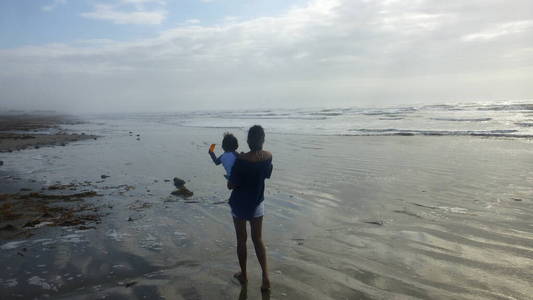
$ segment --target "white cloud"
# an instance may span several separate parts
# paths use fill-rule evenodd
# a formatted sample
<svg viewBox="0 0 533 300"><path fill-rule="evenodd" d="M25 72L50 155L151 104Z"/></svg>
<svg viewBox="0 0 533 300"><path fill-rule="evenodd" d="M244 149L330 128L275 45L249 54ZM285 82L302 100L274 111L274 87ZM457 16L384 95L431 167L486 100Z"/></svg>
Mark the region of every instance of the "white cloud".
<svg viewBox="0 0 533 300"><path fill-rule="evenodd" d="M163 0L119 0L123 3L132 4L137 4L154 3L165 4L165 1Z"/></svg>
<svg viewBox="0 0 533 300"><path fill-rule="evenodd" d="M92 11L81 13L82 17L93 19L110 21L116 24L140 24L157 25L162 23L165 19L167 14L167 10L160 8L166 4L166 2L162 0L120 0L119 2L112 4L95 4ZM145 7L146 4L157 4L159 8L150 10ZM131 7L135 7L132 11Z"/></svg>
<svg viewBox="0 0 533 300"><path fill-rule="evenodd" d="M391 103L415 101L437 101L475 97L518 98L533 94L533 88L529 83L533 81L533 30L528 20L533 19L533 1L515 0L512 5L503 0L491 0L489 6L485 0L459 1L422 0L396 1L315 0L306 5L293 8L280 15L246 20L238 19L213 25L190 22L163 32L153 38L127 42L101 40L20 48L13 50L0 50L0 88L2 99L45 99L51 103L77 103L77 107L99 107L112 110L166 109L215 107L250 107L256 105L258 98L268 98L273 105L302 106L330 101L345 104ZM115 23L132 23L135 18L140 23L157 24L157 17L133 17L113 13L115 8L101 6L100 11ZM505 42L487 45L486 40L504 36L509 37Z"/></svg>
<svg viewBox="0 0 533 300"><path fill-rule="evenodd" d="M190 24L197 24L201 22L200 20L196 19L189 19L185 21L185 23Z"/></svg>
<svg viewBox="0 0 533 300"><path fill-rule="evenodd" d="M45 5L41 7L43 11L47 11L48 12L52 11L57 7L61 5L65 5L67 2L67 0L53 0L50 4L46 5Z"/></svg>
<svg viewBox="0 0 533 300"><path fill-rule="evenodd" d="M493 28L476 33L463 36L462 39L465 41L487 41L495 39L503 36L515 34L533 30L533 20L526 20L524 21L518 21L503 23L493 27Z"/></svg>
<svg viewBox="0 0 533 300"><path fill-rule="evenodd" d="M134 7L138 10L146 10L146 7L151 5L155 5L160 7L166 5L166 0L119 0L118 5L119 7L120 5L125 6L131 5Z"/></svg>

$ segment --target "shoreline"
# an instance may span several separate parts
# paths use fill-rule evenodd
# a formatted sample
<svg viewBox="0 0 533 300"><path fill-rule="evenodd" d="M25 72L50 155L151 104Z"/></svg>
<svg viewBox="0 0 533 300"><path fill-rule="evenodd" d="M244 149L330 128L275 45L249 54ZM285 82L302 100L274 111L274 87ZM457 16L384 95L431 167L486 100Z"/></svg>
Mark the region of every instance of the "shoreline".
<svg viewBox="0 0 533 300"><path fill-rule="evenodd" d="M90 139L97 139L98 137L94 135L90 135L74 133L69 133L65 130L61 130L61 125L70 125L82 123L80 121L70 116L56 115L22 114L0 114L0 153L18 151L26 149L54 146L66 146L67 143ZM47 131L50 133L44 133L41 131Z"/></svg>

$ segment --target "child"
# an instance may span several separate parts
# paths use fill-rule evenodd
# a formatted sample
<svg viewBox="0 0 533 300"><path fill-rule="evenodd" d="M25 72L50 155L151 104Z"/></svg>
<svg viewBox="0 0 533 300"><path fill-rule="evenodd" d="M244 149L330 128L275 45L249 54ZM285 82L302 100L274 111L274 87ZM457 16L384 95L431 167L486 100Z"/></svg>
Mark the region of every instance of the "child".
<svg viewBox="0 0 533 300"><path fill-rule="evenodd" d="M208 152L212 159L215 164L218 165L222 163L226 171L226 175L224 175L227 180L230 177L232 168L238 155L236 151L238 147L238 142L236 138L233 134L229 133L225 133L223 139L222 144L222 148L225 152L217 158L215 154L210 147Z"/></svg>

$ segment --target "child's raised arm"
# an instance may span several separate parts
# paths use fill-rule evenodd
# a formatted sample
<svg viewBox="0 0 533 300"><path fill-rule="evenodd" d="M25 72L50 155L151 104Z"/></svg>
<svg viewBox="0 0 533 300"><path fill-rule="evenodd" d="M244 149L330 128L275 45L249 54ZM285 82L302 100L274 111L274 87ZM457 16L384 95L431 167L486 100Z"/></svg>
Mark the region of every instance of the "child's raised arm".
<svg viewBox="0 0 533 300"><path fill-rule="evenodd" d="M220 165L221 163L220 157L217 158L214 152L212 151L210 151L208 152L211 158L215 164L216 165Z"/></svg>

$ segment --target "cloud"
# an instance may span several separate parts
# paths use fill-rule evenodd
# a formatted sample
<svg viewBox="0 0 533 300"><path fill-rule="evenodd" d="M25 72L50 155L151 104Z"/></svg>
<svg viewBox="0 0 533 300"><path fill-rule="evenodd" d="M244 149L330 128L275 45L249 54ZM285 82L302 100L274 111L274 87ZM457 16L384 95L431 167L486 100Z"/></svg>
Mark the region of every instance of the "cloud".
<svg viewBox="0 0 533 300"><path fill-rule="evenodd" d="M138 24L157 25L162 23L165 19L167 14L166 10L161 8L149 10L144 6L147 4L158 4L158 6L164 6L167 2L160 0L121 0L117 3L113 4L95 4L92 11L81 13L82 17L93 19L110 21L116 24ZM131 5L135 8L134 10L130 9Z"/></svg>
<svg viewBox="0 0 533 300"><path fill-rule="evenodd" d="M526 0L513 1L512 5L505 1L483 0L464 1L416 0L391 1L315 0L276 16L242 19L211 25L188 23L167 30L152 38L126 42L102 40L28 47L11 50L0 50L0 87L2 98L20 102L42 100L51 106L72 105L72 109L133 110L173 110L185 108L252 107L264 105L279 106L302 106L323 104L327 102L343 105L370 104L391 104L413 102L528 97L533 93L533 30L530 22L533 18L533 2ZM126 23L132 20L114 15L109 20ZM100 7L103 13L114 8ZM505 43L494 42L505 37Z"/></svg>
<svg viewBox="0 0 533 300"><path fill-rule="evenodd" d="M152 4L161 6L165 6L166 4L166 0L119 0L118 4L121 5L132 5L138 10L145 10L146 5L152 5Z"/></svg>
<svg viewBox="0 0 533 300"><path fill-rule="evenodd" d="M165 4L165 1L163 0L119 0L123 3L133 4L137 4L154 3Z"/></svg>
<svg viewBox="0 0 533 300"><path fill-rule="evenodd" d="M185 23L190 24L197 24L201 22L200 20L196 19L189 19L185 21Z"/></svg>
<svg viewBox="0 0 533 300"><path fill-rule="evenodd" d="M499 24L490 29L475 33L464 36L461 38L465 41L487 41L492 40L508 35L516 34L524 32L533 30L533 20L526 20L524 21L517 21Z"/></svg>
<svg viewBox="0 0 533 300"><path fill-rule="evenodd" d="M67 0L53 0L50 4L42 6L42 10L48 12L52 11L57 7L61 5L65 5L67 2Z"/></svg>

